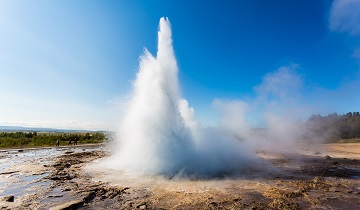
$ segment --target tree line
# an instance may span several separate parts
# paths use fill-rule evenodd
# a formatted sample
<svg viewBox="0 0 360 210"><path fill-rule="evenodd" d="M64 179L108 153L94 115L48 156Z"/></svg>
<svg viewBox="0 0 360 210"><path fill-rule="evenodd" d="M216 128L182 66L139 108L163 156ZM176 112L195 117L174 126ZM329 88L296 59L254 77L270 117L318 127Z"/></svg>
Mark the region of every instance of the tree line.
<svg viewBox="0 0 360 210"><path fill-rule="evenodd" d="M330 141L337 141L343 139L356 139L360 138L360 112L348 112L348 113L340 115L336 113L333 113L326 116L317 115L313 115L308 119L307 124L308 129L312 131L317 137L322 138L329 142Z"/></svg>
<svg viewBox="0 0 360 210"><path fill-rule="evenodd" d="M106 134L102 132L86 133L49 133L27 132L0 132L0 147L14 147L37 146L54 146L59 139L60 141L60 145L68 145L68 142L77 139L79 144L92 143L100 143L107 139Z"/></svg>

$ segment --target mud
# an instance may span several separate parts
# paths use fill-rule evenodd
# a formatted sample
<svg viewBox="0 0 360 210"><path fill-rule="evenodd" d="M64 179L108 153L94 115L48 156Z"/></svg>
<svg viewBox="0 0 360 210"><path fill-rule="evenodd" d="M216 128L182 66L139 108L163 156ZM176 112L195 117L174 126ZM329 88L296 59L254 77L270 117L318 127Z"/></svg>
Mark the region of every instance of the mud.
<svg viewBox="0 0 360 210"><path fill-rule="evenodd" d="M143 176L130 174L100 167L96 162L100 159L109 155L103 148L69 149L50 152L46 155L42 151L38 151L36 155L28 155L26 151L0 154L0 163L3 167L0 173L0 209L7 209L173 209L360 209L360 148L360 144L335 144L333 145L319 145L313 149L305 149L289 152L275 153L262 150L257 152L260 162L239 174L229 175L216 178L191 178L177 177L169 178L158 176ZM3 160L12 160L16 163L9 163ZM21 154L24 158L15 159Z"/></svg>

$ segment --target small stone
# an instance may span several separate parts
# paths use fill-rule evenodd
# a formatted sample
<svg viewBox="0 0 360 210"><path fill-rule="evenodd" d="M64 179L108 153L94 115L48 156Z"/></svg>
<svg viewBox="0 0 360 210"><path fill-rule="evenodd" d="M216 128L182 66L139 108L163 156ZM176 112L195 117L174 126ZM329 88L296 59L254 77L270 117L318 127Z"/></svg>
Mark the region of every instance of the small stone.
<svg viewBox="0 0 360 210"><path fill-rule="evenodd" d="M140 208L138 209L146 209L146 205L142 205L138 207Z"/></svg>
<svg viewBox="0 0 360 210"><path fill-rule="evenodd" d="M49 178L52 180L61 180L61 178L56 176L54 177Z"/></svg>
<svg viewBox="0 0 360 210"><path fill-rule="evenodd" d="M4 201L9 202L14 202L14 196L12 195L8 195L10 196L5 196L4 199Z"/></svg>
<svg viewBox="0 0 360 210"><path fill-rule="evenodd" d="M66 174L68 175L65 175L64 179L70 180L74 178L74 176L70 174Z"/></svg>
<svg viewBox="0 0 360 210"><path fill-rule="evenodd" d="M325 158L326 160L330 160L332 158L328 155L326 155Z"/></svg>

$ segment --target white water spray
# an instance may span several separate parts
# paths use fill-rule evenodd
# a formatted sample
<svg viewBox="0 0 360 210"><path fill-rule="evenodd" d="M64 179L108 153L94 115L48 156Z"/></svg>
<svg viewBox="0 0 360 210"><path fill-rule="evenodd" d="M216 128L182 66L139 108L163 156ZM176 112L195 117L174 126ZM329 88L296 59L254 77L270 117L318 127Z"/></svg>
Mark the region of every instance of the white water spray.
<svg viewBox="0 0 360 210"><path fill-rule="evenodd" d="M155 58L146 50L141 58L139 71L125 107L117 138L118 146L108 161L112 168L128 171L133 173L158 174L169 176L173 176L178 174L208 176L220 175L241 169L243 165L252 156L241 147L243 143L233 136L218 129L209 129L200 128L194 118L194 110L188 106L188 102L182 98L178 81L178 68L173 49L172 43L170 21L166 18L161 18L158 34L158 50Z"/></svg>

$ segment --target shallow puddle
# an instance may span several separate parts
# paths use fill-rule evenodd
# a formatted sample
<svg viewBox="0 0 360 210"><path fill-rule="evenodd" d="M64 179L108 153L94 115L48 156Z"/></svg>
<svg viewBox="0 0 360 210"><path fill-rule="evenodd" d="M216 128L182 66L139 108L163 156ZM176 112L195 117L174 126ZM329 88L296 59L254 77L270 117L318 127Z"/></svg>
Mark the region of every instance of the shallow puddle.
<svg viewBox="0 0 360 210"><path fill-rule="evenodd" d="M36 190L37 190L38 187L47 187L51 184L47 182L42 182L41 179L46 176L46 174L38 175L23 176L23 175L16 174L16 175L10 178L15 181L10 182L0 183L0 185L2 184L6 185L2 188L3 190L0 194L0 196L12 195L17 196L21 196L27 194L29 194Z"/></svg>
<svg viewBox="0 0 360 210"><path fill-rule="evenodd" d="M60 155L66 154L66 152L80 152L85 150L90 151L98 150L100 148L98 147L77 147L69 148L65 147L55 148L27 149L14 149L6 151L1 151L0 164L0 196L14 195L15 196L22 196L28 194L36 193L40 189L50 188L49 187L52 182L42 179L49 175L49 171L46 170L46 168L39 171L34 171L33 173L28 171L24 171L23 167L30 164L35 164L35 166L45 166L51 164L54 158ZM56 192L56 189L51 191Z"/></svg>

